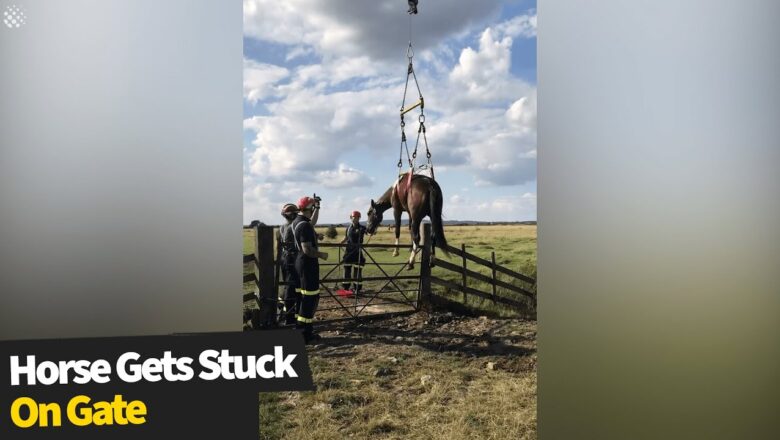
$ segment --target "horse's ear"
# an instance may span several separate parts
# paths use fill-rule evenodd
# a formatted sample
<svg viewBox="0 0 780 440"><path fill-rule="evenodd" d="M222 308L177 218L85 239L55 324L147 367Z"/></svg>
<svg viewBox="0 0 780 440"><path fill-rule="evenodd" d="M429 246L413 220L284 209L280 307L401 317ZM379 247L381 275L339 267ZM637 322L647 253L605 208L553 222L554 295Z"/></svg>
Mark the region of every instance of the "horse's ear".
<svg viewBox="0 0 780 440"><path fill-rule="evenodd" d="M372 198L371 200L371 207L374 208L375 208L375 202Z"/></svg>

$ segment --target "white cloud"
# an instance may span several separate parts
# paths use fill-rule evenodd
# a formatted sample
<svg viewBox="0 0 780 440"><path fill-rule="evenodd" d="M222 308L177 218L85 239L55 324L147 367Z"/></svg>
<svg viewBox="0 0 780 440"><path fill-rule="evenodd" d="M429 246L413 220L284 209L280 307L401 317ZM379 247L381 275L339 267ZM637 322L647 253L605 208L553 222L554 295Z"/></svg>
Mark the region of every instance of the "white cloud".
<svg viewBox="0 0 780 440"><path fill-rule="evenodd" d="M335 168L340 158L353 154L360 149L369 150L387 147L390 139L394 139L398 136L393 122L397 116L396 102L399 91L386 88L376 88L365 90L325 93L307 89L288 95L280 101L267 105L273 115L267 116L258 116L245 120L244 127L257 133L253 144L256 148L249 160L249 168L252 174L272 178L292 175L304 180L313 172L326 171Z"/></svg>
<svg viewBox="0 0 780 440"><path fill-rule="evenodd" d="M244 211L243 218L244 224L250 224L254 219L270 225L280 224L283 220L280 214L281 208L285 203L295 203L302 195L312 195L311 187L307 190L299 186L291 186L272 183L257 183L251 179L245 179L244 202ZM349 197L339 194L334 197L324 197L322 203L322 211L320 215L320 223L345 223L349 221L349 216L352 211L359 210L364 216L370 204L370 198L362 196L358 197Z"/></svg>
<svg viewBox="0 0 780 440"><path fill-rule="evenodd" d="M277 85L281 80L289 76L288 69L270 64L260 63L250 60L244 59L244 65L243 82L244 98L248 101L254 104L271 96L278 96L279 93Z"/></svg>
<svg viewBox="0 0 780 440"><path fill-rule="evenodd" d="M451 204L455 205L467 203L467 199L459 194L454 194L456 195L451 196L449 200Z"/></svg>
<svg viewBox="0 0 780 440"><path fill-rule="evenodd" d="M350 0L244 0L244 35L257 39L287 45L291 47L310 46L315 52L324 56L369 56L372 60L395 59L402 55L408 41L409 19L406 4L397 0L359 1ZM413 18L413 35L416 47L421 50L438 45L445 39L479 25L497 13L501 3L497 0L428 0L420 8L420 14Z"/></svg>
<svg viewBox="0 0 780 440"><path fill-rule="evenodd" d="M537 34L537 15L535 9L527 14L520 15L515 17L496 26L496 28L500 34L515 38L519 37L528 38L535 38Z"/></svg>
<svg viewBox="0 0 780 440"><path fill-rule="evenodd" d="M498 38L493 30L489 28L482 32L477 50L467 47L461 51L457 64L449 75L450 87L448 94L453 105L458 109L464 109L482 105L505 101L514 97L522 96L529 91L530 85L510 75L512 38L508 37Z"/></svg>
<svg viewBox="0 0 780 440"><path fill-rule="evenodd" d="M368 57L346 57L333 59L319 64L304 65L296 69L293 80L287 88L290 93L314 85L334 86L351 79L360 78L384 78L380 75L383 70L386 71L388 67L376 63L372 63ZM391 84L397 84L401 82L397 76L393 78L385 78Z"/></svg>
<svg viewBox="0 0 780 440"><path fill-rule="evenodd" d="M515 221L536 219L536 193L525 193L517 196L498 196L486 199L482 198L477 200L458 194L449 197L444 207L444 214L448 220L471 220L475 218L475 212L480 212L482 220L497 221Z"/></svg>
<svg viewBox="0 0 780 440"><path fill-rule="evenodd" d="M506 112L506 116L511 126L525 132L530 132L535 130L537 119L537 107L536 90L534 89L527 95L515 101Z"/></svg>
<svg viewBox="0 0 780 440"><path fill-rule="evenodd" d="M502 211L506 212L526 208L536 208L536 194L530 193L524 193L523 195L517 196L511 196L499 197L487 202L478 205L480 209L489 209L495 211Z"/></svg>
<svg viewBox="0 0 780 440"><path fill-rule="evenodd" d="M260 215L267 210L276 223L278 205L315 191L330 189L325 218L331 219L331 212L347 212L367 206L369 197L358 203L350 189L357 187L375 193L374 184L393 174L399 142L398 111L403 90L406 37L392 21L399 6L395 0L375 2L292 0L281 2L246 0L245 5L245 36L283 45L285 60L303 60L306 64L288 68L246 60L245 98L250 102L263 102L266 113L245 119L244 126L256 135L244 154L249 182L246 186L247 215ZM438 176L467 175L477 186L516 185L536 179L536 88L511 74L513 39L530 37L535 33L536 19L533 11L487 28L484 20L494 13L499 2L486 2L429 0L424 7L444 12L415 16L416 70L426 100L427 134ZM464 190L450 198L444 212L452 219L469 219L484 204L500 206L503 199L471 201ZM392 152L387 174L373 176L364 165L377 157L385 157ZM416 118L410 114L406 130L412 150L416 133ZM436 23L430 30L418 22L431 19ZM418 163L426 161L422 144L418 153ZM408 25L408 18L402 13L403 28Z"/></svg>
<svg viewBox="0 0 780 440"><path fill-rule="evenodd" d="M285 60L288 62L301 57L312 54L314 52L313 48L306 46L296 46L290 49L285 56Z"/></svg>
<svg viewBox="0 0 780 440"><path fill-rule="evenodd" d="M440 124L452 130L443 130L444 140L469 154L467 162L473 170L476 185L513 185L533 181L536 177L536 88L513 76L510 71L512 40L509 36L500 37L489 27L480 34L478 50L468 47L463 49L457 64L450 73L447 91L448 112L443 115Z"/></svg>
<svg viewBox="0 0 780 440"><path fill-rule="evenodd" d="M372 184L372 179L363 172L341 163L336 170L321 171L317 175L317 181L323 186L327 188L344 188L355 187Z"/></svg>

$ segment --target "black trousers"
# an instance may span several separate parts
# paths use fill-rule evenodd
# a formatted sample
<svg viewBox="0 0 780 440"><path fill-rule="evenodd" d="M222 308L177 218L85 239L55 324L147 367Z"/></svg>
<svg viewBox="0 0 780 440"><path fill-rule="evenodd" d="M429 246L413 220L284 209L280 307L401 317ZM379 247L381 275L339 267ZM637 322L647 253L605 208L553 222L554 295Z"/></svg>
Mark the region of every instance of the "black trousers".
<svg viewBox="0 0 780 440"><path fill-rule="evenodd" d="M281 269L283 279L286 284L283 291L282 302L283 306L282 313L286 324L293 324L296 322L295 317L298 311L301 297L299 285L299 278L295 269L294 260L282 265Z"/></svg>
<svg viewBox="0 0 780 440"><path fill-rule="evenodd" d="M295 269L299 276L300 284L300 304L296 318L298 328L302 329L305 339L308 339L313 333L313 329L314 315L316 311L319 300L319 264L317 258L312 258L299 254L295 263Z"/></svg>
<svg viewBox="0 0 780 440"><path fill-rule="evenodd" d="M362 271L365 264L365 259L362 252L353 251L346 253L343 259L344 269L344 278L351 281L346 281L342 283L342 288L346 290L350 288L350 286L354 286L355 291L358 291L362 289Z"/></svg>
<svg viewBox="0 0 780 440"><path fill-rule="evenodd" d="M302 295L298 312L296 317L297 321L296 325L303 333L305 340L312 336L313 332L313 327L314 317L319 301L320 295L318 294L313 294Z"/></svg>

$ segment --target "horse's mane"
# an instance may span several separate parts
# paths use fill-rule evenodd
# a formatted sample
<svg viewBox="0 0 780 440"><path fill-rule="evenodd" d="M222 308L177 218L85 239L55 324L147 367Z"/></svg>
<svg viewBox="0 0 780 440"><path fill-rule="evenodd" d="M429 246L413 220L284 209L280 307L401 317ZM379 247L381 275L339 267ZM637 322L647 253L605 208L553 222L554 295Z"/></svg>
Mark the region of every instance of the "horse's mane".
<svg viewBox="0 0 780 440"><path fill-rule="evenodd" d="M381 206L385 208L389 208L392 204L391 200L393 188L395 184L395 183L389 187L382 196L381 196L376 200L376 204Z"/></svg>

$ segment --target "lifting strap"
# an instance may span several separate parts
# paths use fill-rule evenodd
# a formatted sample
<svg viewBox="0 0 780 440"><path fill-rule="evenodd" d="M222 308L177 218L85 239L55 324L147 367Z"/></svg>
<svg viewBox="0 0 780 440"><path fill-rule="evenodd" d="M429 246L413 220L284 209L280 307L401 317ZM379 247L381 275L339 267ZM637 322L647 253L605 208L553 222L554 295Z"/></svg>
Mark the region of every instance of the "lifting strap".
<svg viewBox="0 0 780 440"><path fill-rule="evenodd" d="M429 169L433 179L434 174L430 151L427 140L425 122L425 101L419 85L413 65L414 51L411 35L412 15L410 11L410 20L409 43L406 54L408 62L405 86L400 112L401 141L399 155L399 160L397 164L399 177L402 175L403 159L404 152L406 152L406 157L409 168L409 178L411 181L411 176L416 170ZM405 131L405 115L419 106L418 125L417 135L412 155L409 154L409 148ZM416 103L406 106L406 102L409 86L409 81L412 77L417 90L419 99ZM427 163L419 166L416 163L418 149L421 138L425 147ZM415 14L416 12L416 1L415 3Z"/></svg>

